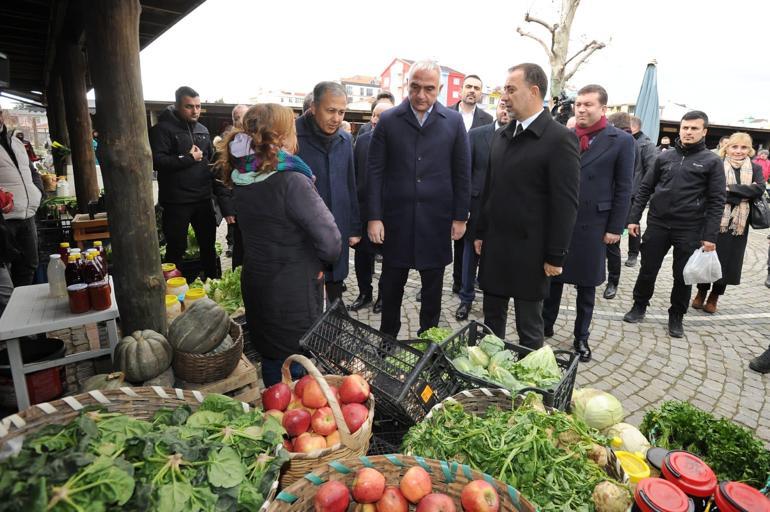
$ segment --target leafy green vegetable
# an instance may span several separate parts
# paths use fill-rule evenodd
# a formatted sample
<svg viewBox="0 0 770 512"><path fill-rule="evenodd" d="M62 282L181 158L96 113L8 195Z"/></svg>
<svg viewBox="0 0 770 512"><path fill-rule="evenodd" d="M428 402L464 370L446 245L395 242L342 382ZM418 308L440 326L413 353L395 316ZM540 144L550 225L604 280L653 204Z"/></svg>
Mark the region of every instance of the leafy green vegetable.
<svg viewBox="0 0 770 512"><path fill-rule="evenodd" d="M203 286L206 291L207 296L219 304L230 314L243 307L243 302L241 290L241 268L240 266L233 270L227 270L223 272L221 279L207 279Z"/></svg>
<svg viewBox="0 0 770 512"><path fill-rule="evenodd" d="M421 339L427 340L435 343L439 343L443 341L447 338L452 335L452 331L450 328L442 327L432 327L421 333L418 337Z"/></svg>
<svg viewBox="0 0 770 512"><path fill-rule="evenodd" d="M512 374L521 381L533 386L542 387L549 387L558 383L562 376L561 371L556 360L553 350L549 345L544 345L543 347L527 355L509 368Z"/></svg>
<svg viewBox="0 0 770 512"><path fill-rule="evenodd" d="M505 349L505 346L503 340L493 334L486 335L480 342L479 346L490 358L497 354Z"/></svg>
<svg viewBox="0 0 770 512"><path fill-rule="evenodd" d="M719 480L741 481L757 488L763 488L770 474L770 453L761 441L751 431L724 418L718 418L688 403L679 401L665 401L660 408L647 411L639 429L650 441L652 445L668 449L682 449L700 456L715 472Z"/></svg>
<svg viewBox="0 0 770 512"><path fill-rule="evenodd" d="M489 365L489 357L480 347L476 346L472 346L467 348L467 354L468 358L473 365L478 367L485 368Z"/></svg>

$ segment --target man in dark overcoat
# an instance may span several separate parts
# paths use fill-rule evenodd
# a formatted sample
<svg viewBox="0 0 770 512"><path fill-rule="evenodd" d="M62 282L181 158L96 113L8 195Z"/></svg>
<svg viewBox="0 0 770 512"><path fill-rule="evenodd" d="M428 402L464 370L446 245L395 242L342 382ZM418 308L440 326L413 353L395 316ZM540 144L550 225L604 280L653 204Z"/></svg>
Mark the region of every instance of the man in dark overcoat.
<svg viewBox="0 0 770 512"><path fill-rule="evenodd" d="M592 84L580 89L575 102L576 130L581 146L581 158L579 203L576 222L563 274L554 278L551 283L549 297L545 299L543 310L545 336L551 336L558 315L564 283L577 285L576 315L574 326L574 347L582 362L591 361L591 352L588 342L597 286L605 281L605 262L607 246L618 242L625 226L630 203L636 149L633 136L607 123L606 117L607 93L603 86Z"/></svg>
<svg viewBox="0 0 770 512"><path fill-rule="evenodd" d="M440 88L440 67L432 61L417 61L409 69L408 98L398 106L383 113L370 143L368 159L368 236L373 243L383 244L383 263L380 283L382 290L382 317L380 330L395 337L400 329L401 305L409 268L420 271L422 290L419 333L438 324L441 308L441 296L444 268L452 261L451 240L458 240L464 234L468 217L470 193L470 160L467 134L460 114L445 107L436 101Z"/></svg>
<svg viewBox="0 0 770 512"><path fill-rule="evenodd" d="M545 72L536 64L526 63L515 66L509 70L502 96L513 119L504 130L496 132L492 141L490 173L487 177L475 243L476 252L481 256L479 277L484 296L484 319L498 337L504 337L509 299L514 298L516 325L520 344L537 349L543 345L542 301L548 294L550 278L560 274L567 254L576 217L580 166L577 139L571 131L553 120L543 103L548 84Z"/></svg>

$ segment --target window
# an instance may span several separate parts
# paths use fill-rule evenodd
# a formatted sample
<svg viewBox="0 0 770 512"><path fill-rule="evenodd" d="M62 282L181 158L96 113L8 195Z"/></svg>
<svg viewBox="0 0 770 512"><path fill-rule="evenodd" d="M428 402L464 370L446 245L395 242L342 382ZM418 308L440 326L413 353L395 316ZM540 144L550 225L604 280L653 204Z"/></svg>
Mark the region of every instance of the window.
<svg viewBox="0 0 770 512"><path fill-rule="evenodd" d="M352 95L353 93L353 87L349 85L347 85L346 88L346 92L348 95Z"/></svg>
<svg viewBox="0 0 770 512"><path fill-rule="evenodd" d="M459 92L457 91L453 91L452 96L455 99L459 98Z"/></svg>
<svg viewBox="0 0 770 512"><path fill-rule="evenodd" d="M456 85L460 85L460 79L458 78L454 78L453 80L453 84Z"/></svg>
<svg viewBox="0 0 770 512"><path fill-rule="evenodd" d="M389 87L390 83L390 79L389 77L385 77L384 79L383 77L383 88L388 87Z"/></svg>
<svg viewBox="0 0 770 512"><path fill-rule="evenodd" d="M372 88L367 88L366 91L366 96L369 97L373 95L373 91Z"/></svg>
<svg viewBox="0 0 770 512"><path fill-rule="evenodd" d="M364 96L364 87L359 87L359 96Z"/></svg>

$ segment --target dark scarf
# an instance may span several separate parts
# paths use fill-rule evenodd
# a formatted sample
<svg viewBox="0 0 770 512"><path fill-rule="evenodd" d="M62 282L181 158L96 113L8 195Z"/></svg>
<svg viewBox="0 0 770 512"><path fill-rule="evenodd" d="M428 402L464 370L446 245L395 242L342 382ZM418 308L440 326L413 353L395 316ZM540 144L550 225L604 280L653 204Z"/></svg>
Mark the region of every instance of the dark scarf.
<svg viewBox="0 0 770 512"><path fill-rule="evenodd" d="M687 155L698 152L702 150L706 149L705 137L698 142L694 144L688 145L683 144L680 138L676 138L675 143L675 148L685 155Z"/></svg>
<svg viewBox="0 0 770 512"><path fill-rule="evenodd" d="M606 128L607 124L607 118L603 115L599 121L588 127L583 128L576 126L575 130L580 142L580 149L582 153L588 150L590 145L590 137L596 133Z"/></svg>
<svg viewBox="0 0 770 512"><path fill-rule="evenodd" d="M324 133L318 125L312 113L308 112L304 116L306 119L305 123L308 123L313 133L319 140L323 146L326 151L328 152L334 141L338 136L338 131L331 135Z"/></svg>

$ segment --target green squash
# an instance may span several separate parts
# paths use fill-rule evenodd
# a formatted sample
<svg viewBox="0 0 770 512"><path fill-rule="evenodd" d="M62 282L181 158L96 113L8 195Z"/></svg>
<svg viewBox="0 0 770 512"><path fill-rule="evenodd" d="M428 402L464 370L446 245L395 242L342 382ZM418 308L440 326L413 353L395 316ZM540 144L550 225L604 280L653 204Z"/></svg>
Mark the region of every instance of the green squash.
<svg viewBox="0 0 770 512"><path fill-rule="evenodd" d="M152 330L138 330L123 338L115 348L113 359L115 367L124 373L128 381L139 383L153 378L159 375L171 365L173 354L173 349L165 337Z"/></svg>
<svg viewBox="0 0 770 512"><path fill-rule="evenodd" d="M83 383L82 392L87 392L95 390L104 390L117 389L124 386L128 386L128 384L124 382L125 376L123 372L114 372L109 374L98 374L89 378Z"/></svg>
<svg viewBox="0 0 770 512"><path fill-rule="evenodd" d="M228 333L231 321L226 311L214 301L208 298L203 298L193 302L189 308L172 322L168 331L168 339L174 349L184 352L202 354L210 351L219 345Z"/></svg>

